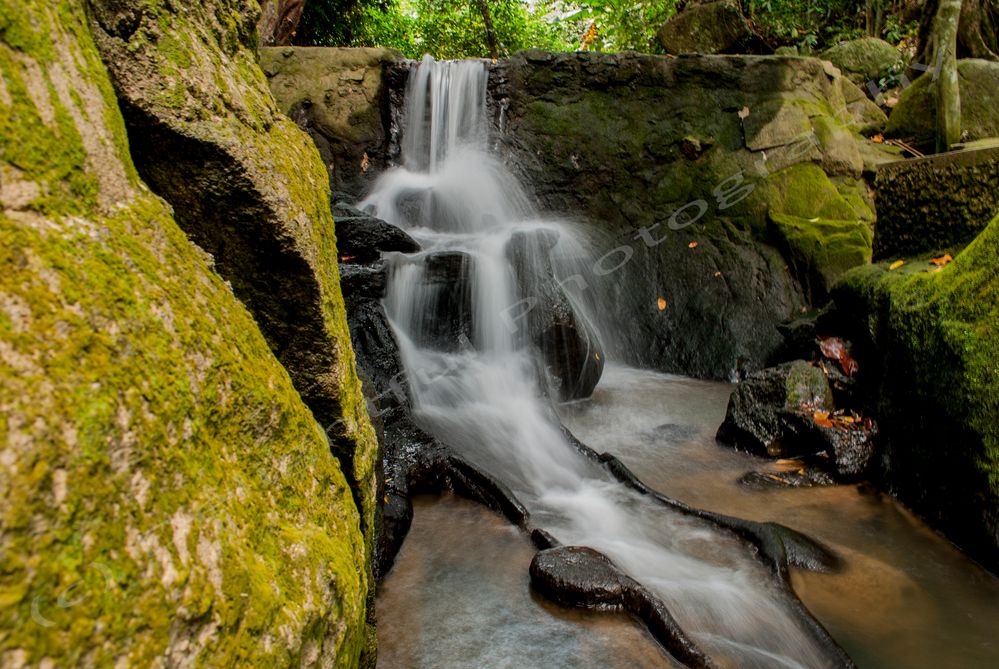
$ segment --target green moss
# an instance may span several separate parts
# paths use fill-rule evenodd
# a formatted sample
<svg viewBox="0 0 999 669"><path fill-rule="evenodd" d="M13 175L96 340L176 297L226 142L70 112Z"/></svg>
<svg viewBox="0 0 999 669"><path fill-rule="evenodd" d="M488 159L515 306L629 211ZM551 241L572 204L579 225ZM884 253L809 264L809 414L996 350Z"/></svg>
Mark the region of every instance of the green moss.
<svg viewBox="0 0 999 669"><path fill-rule="evenodd" d="M869 263L872 255L872 235L869 227L864 221L855 220L806 219L780 214L771 214L771 222L774 234L794 273L816 299L824 298L837 280L851 268Z"/></svg>
<svg viewBox="0 0 999 669"><path fill-rule="evenodd" d="M0 0L0 70L10 101L0 100L3 144L0 165L6 193L0 220L0 371L4 407L0 417L6 476L0 511L4 528L0 567L0 655L3 664L75 666L148 666L169 659L204 666L299 666L319 650L337 666L353 666L364 646L368 556L352 495L319 427L248 313L177 227L166 205L140 186L125 151L123 124L88 34L81 2L60 2L57 12L36 1L13 7ZM44 73L52 112L39 104L31 70ZM68 85L69 95L52 94ZM28 196L7 199L16 190Z"/></svg>
<svg viewBox="0 0 999 669"><path fill-rule="evenodd" d="M869 37L841 42L822 53L822 57L837 66L850 80L862 85L868 81L876 81L887 76L902 66L903 58L896 48L880 39Z"/></svg>
<svg viewBox="0 0 999 669"><path fill-rule="evenodd" d="M813 164L797 164L768 176L759 190L769 205L770 212L804 219L819 218L837 220L849 220L854 218L854 209L842 196L821 167Z"/></svg>

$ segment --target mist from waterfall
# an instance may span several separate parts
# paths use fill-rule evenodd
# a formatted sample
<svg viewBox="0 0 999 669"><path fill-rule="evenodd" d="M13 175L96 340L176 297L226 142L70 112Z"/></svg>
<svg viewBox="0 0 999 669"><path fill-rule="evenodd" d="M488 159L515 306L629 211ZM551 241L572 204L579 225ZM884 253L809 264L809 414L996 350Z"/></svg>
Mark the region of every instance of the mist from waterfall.
<svg viewBox="0 0 999 669"><path fill-rule="evenodd" d="M534 272L553 271L560 280L578 276L585 281L564 281L577 317L596 329L597 304L589 243L577 225L539 218L522 186L487 148L490 128L486 99L488 68L484 61L436 62L428 57L411 72L405 101L402 165L386 172L360 206L407 231L424 246L420 254L391 256L386 309L399 342L412 393L414 415L423 427L472 463L503 482L530 511L533 522L567 545L587 545L606 554L624 571L661 597L686 633L722 667L826 667L828 662L812 635L793 614L766 568L746 552L744 544L702 520L671 512L617 482L598 465L579 454L563 436L551 404L536 348L525 333L521 306L529 304ZM516 267L511 261L511 243L530 240ZM463 282L460 291L448 282L457 276Z"/></svg>

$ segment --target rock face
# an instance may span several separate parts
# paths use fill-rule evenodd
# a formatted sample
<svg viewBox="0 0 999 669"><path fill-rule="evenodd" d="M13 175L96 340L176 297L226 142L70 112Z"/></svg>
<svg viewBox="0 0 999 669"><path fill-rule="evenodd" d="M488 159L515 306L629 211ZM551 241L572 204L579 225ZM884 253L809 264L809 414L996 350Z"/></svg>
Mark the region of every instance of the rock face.
<svg viewBox="0 0 999 669"><path fill-rule="evenodd" d="M963 141L972 141L999 136L999 63L975 59L958 60L958 72L961 97L961 128ZM889 119L885 136L908 139L918 145L933 145L934 139L936 104L931 85L931 76L920 76L913 84L904 90Z"/></svg>
<svg viewBox="0 0 999 669"><path fill-rule="evenodd" d="M822 53L822 58L831 62L839 68L851 81L860 86L872 81L877 84L880 79L887 76L902 63L900 54L896 48L881 39L870 37L840 42Z"/></svg>
<svg viewBox="0 0 999 669"><path fill-rule="evenodd" d="M2 540L0 664L4 666L356 666L363 644L368 557L352 495L321 430L247 310L173 220L169 207L140 182L126 150L128 140L112 87L89 34L83 2L0 1L0 265L0 424ZM113 24L123 31L139 29L127 10Z"/></svg>
<svg viewBox="0 0 999 669"><path fill-rule="evenodd" d="M732 0L714 0L709 2L693 3L667 21L656 34L666 53L679 54L768 53L772 51L754 31L742 13L739 2Z"/></svg>
<svg viewBox="0 0 999 669"><path fill-rule="evenodd" d="M891 163L882 166L877 170L876 186L879 215L873 249L876 258L891 258L937 251L952 250L970 242L999 211L999 146L990 149L971 150Z"/></svg>
<svg viewBox="0 0 999 669"><path fill-rule="evenodd" d="M331 187L335 190L344 190L358 195L366 190L372 176L385 168L385 153L389 136L387 93L385 86L385 68L403 57L397 52L386 49L284 47L261 49L260 59L279 107L309 133L319 149L329 172Z"/></svg>
<svg viewBox="0 0 999 669"><path fill-rule="evenodd" d="M928 274L917 262L890 273L881 265L853 270L833 294L840 313L852 317L857 336L875 336L871 346L881 372L868 390L879 414L881 459L878 464L883 481L891 491L991 569L999 567L999 423L999 274L996 269L999 252L999 221L998 217L942 271Z"/></svg>
<svg viewBox="0 0 999 669"><path fill-rule="evenodd" d="M595 241L604 254L592 270L613 292L602 300L621 339L606 343L611 354L634 363L701 377L734 378L764 367L783 340L776 326L800 312L810 299L822 300L830 282L848 267L869 257L873 208L862 176L893 156L859 136L881 112L829 64L805 58L708 56L669 58L631 54L553 54L526 52L496 66L491 82L493 99L505 120L499 143L544 208L589 223L603 235ZM783 226L770 222L778 215L785 217Z"/></svg>
<svg viewBox="0 0 999 669"><path fill-rule="evenodd" d="M396 226L368 214L350 205L346 201L340 200L333 205L333 212L336 223L338 251L342 262L369 263L378 259L385 252L414 253L421 250L421 246L411 236Z"/></svg>
<svg viewBox="0 0 999 669"><path fill-rule="evenodd" d="M125 5L113 0L90 0L93 34L122 106L136 165L145 182L174 207L178 224L196 244L213 256L217 270L254 315L274 353L289 372L297 390L325 429L362 512L363 528L370 541L376 510L377 446L355 370L339 284L334 234L325 171L309 138L278 110L257 62L253 6L234 0L213 0L182 5L164 0Z"/></svg>
<svg viewBox="0 0 999 669"><path fill-rule="evenodd" d="M812 427L810 417L811 409L802 412L802 406L831 411L833 407L833 396L826 377L822 370L804 361L796 361L753 373L735 389L730 399L725 419L718 432L717 438L722 442L752 453L774 457L785 457L799 455L811 449L806 443Z"/></svg>

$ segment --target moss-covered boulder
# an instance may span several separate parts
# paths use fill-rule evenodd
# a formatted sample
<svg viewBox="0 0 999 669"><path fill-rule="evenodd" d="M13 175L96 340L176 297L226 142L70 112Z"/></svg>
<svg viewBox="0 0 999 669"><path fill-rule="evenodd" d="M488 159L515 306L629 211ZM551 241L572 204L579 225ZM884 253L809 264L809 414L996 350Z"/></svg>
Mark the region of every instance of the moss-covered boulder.
<svg viewBox="0 0 999 669"><path fill-rule="evenodd" d="M767 365L784 340L777 328L824 294L795 275L782 238L774 238L769 212L844 224L842 237L827 227L822 233L841 241L858 231L857 220L869 225L875 216L863 175L878 158L868 158L859 147L871 144L860 135L845 93L858 91L833 66L817 59L749 56L685 56L670 58L633 54L553 54L531 51L497 65L490 82L495 105L505 109L501 144L546 209L593 224L599 259L596 273L616 277L598 281L613 293L604 299L622 341L608 352L634 363L697 376L736 378ZM816 276L834 277L842 267L838 250L835 270L815 251L801 268L821 267Z"/></svg>
<svg viewBox="0 0 999 669"><path fill-rule="evenodd" d="M855 316L857 334L873 333L874 360L860 360L861 369L882 370L871 392L876 404L881 428L882 476L891 491L993 570L999 566L999 218L994 219L980 235L939 272L927 263L912 261L901 269L889 272L884 266L870 266L851 271L833 293L841 313Z"/></svg>
<svg viewBox="0 0 999 669"><path fill-rule="evenodd" d="M279 107L309 133L319 149L328 170L332 189L361 194L366 190L373 176L386 168L385 156L388 133L385 126L387 93L386 86L386 68L402 58L401 54L391 49L364 48L282 47L261 49L261 63Z"/></svg>
<svg viewBox="0 0 999 669"><path fill-rule="evenodd" d="M790 270L802 281L807 294L814 303L821 303L837 280L849 269L871 262L872 250L872 234L868 224L859 220L834 220L818 218L807 219L775 213L770 216L775 237L789 262Z"/></svg>
<svg viewBox="0 0 999 669"><path fill-rule="evenodd" d="M958 68L961 102L961 135L964 142L999 136L999 63L975 59L958 60ZM932 78L928 72L904 90L889 118L885 133L889 137L905 138L919 145L932 145L934 140L936 103L931 84Z"/></svg>
<svg viewBox="0 0 999 669"><path fill-rule="evenodd" d="M658 40L666 52L672 54L766 53L770 51L742 14L740 3L733 0L710 0L706 2L694 2L668 20L657 32Z"/></svg>
<svg viewBox="0 0 999 669"><path fill-rule="evenodd" d="M290 666L354 667L365 643L366 549L354 500L325 436L247 310L173 220L169 207L141 183L127 153L126 133L109 80L89 34L82 0L59 2L0 0L0 347L0 665L5 667Z"/></svg>
<svg viewBox="0 0 999 669"><path fill-rule="evenodd" d="M837 66L847 78L856 84L863 86L872 81L876 84L883 78L902 66L902 56L896 48L881 39L869 37L841 42L823 52L822 57Z"/></svg>
<svg viewBox="0 0 999 669"><path fill-rule="evenodd" d="M163 0L124 4L115 0L89 0L96 45L108 68L123 110L137 167L145 181L174 207L177 221L193 241L214 257L216 269L253 313L274 353L288 370L297 389L328 434L361 509L363 528L370 541L374 530L377 501L377 447L355 369L339 284L333 221L330 212L327 173L309 137L279 111L257 61L256 3L228 0L177 3Z"/></svg>

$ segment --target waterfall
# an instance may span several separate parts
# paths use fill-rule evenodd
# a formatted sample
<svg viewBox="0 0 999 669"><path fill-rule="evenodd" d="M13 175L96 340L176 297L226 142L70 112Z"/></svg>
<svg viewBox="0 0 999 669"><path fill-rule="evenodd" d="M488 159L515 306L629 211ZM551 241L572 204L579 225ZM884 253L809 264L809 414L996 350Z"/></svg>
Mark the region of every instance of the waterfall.
<svg viewBox="0 0 999 669"><path fill-rule="evenodd" d="M412 390L414 416L425 428L467 460L506 484L531 513L532 520L566 545L588 545L606 554L624 571L661 597L681 626L721 667L827 667L828 660L762 565L746 552L744 545L704 521L667 510L622 485L566 442L546 396L554 386L577 383L574 378L553 381L543 368L562 364L539 350L536 334L555 332L568 320L579 339L572 346L589 379L602 368L594 305L589 245L578 227L562 221L540 219L521 185L487 149L489 132L486 106L487 66L483 61L435 62L427 56L411 75L405 102L402 165L386 172L360 206L407 231L424 245L421 254L392 256L385 307L397 335ZM557 315L551 318L533 299L535 294L556 295ZM540 320L544 325L533 329L524 324Z"/></svg>

